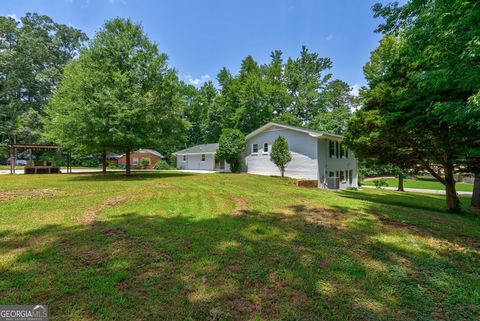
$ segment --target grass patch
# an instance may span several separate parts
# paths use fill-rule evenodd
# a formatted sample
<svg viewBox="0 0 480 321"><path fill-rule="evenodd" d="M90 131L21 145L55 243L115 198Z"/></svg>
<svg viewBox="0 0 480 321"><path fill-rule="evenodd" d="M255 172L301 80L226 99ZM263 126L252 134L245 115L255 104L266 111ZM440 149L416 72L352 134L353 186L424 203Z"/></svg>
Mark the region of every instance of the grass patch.
<svg viewBox="0 0 480 321"><path fill-rule="evenodd" d="M480 316L480 218L468 215L452 215L443 212L444 196L424 195L377 190L335 192L294 187L287 179L240 174L219 174L203 175L170 172L136 173L129 179L119 173L101 174L6 176L0 178L4 198L0 197L0 304L48 304L52 320L283 320L387 320L408 319L477 320ZM465 207L470 199L462 197Z"/></svg>
<svg viewBox="0 0 480 321"><path fill-rule="evenodd" d="M444 185L434 179L424 179L421 178L417 179L404 179L404 187L407 188L425 189L438 190L445 190ZM457 191L461 191L472 192L473 190L473 184L463 183L457 183L456 186ZM398 187L398 179L394 178L387 178L383 180L385 180L389 187ZM369 186L375 186L373 180L366 180L361 184Z"/></svg>

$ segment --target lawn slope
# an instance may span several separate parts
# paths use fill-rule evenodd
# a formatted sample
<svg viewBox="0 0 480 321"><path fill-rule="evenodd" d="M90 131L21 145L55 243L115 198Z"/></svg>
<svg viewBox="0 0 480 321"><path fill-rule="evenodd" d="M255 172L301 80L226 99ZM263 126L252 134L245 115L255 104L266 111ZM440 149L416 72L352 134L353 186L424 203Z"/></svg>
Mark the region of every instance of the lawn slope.
<svg viewBox="0 0 480 321"><path fill-rule="evenodd" d="M376 190L335 192L294 187L288 179L239 174L221 174L201 175L162 172L158 173L137 173L131 179L118 174L51 175L39 176L4 176L0 181L0 304L48 304L52 320L396 320L475 320L480 318L480 218L467 215L454 215L443 213L443 196L410 194Z"/></svg>

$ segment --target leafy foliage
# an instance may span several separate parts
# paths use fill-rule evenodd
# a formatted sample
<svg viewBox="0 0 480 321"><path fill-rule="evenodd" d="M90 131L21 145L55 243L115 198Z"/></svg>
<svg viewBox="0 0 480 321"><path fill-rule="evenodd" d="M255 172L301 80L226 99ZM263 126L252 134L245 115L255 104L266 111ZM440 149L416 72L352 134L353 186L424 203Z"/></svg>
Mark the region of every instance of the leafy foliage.
<svg viewBox="0 0 480 321"><path fill-rule="evenodd" d="M184 137L184 122L181 118L182 100L179 94L179 83L175 71L167 67L167 55L159 53L156 45L150 42L140 27L129 20L116 18L107 22L104 27L81 53L78 59L67 66L60 86L51 100L48 110L47 129L48 137L66 147L75 148L79 145L84 149L93 151L104 149L116 151L128 151L142 147L159 147L164 149L175 144ZM127 163L127 174L130 169Z"/></svg>
<svg viewBox="0 0 480 321"><path fill-rule="evenodd" d="M460 205L455 189L454 171L465 167L480 146L478 127L480 120L480 109L471 104L480 89L480 54L478 43L480 36L480 3L475 1L412 0L403 5L395 3L384 6L378 3L374 8L376 16L385 18L385 22L377 29L385 34L378 48L372 53L371 60L364 69L370 88L363 93L364 106L351 121L346 139L359 157L374 157L392 162L401 167L419 164L446 186L447 196L447 210L457 212Z"/></svg>
<svg viewBox="0 0 480 321"><path fill-rule="evenodd" d="M245 136L242 132L237 129L227 129L229 128L223 130L219 140L219 147L216 153L216 155L219 159L224 160L230 164L231 172L240 172L242 164L241 163L241 155L244 151L246 147L246 141Z"/></svg>
<svg viewBox="0 0 480 321"><path fill-rule="evenodd" d="M270 160L279 168L282 177L284 177L285 169L288 163L292 160L292 156L289 148L287 140L282 136L278 136L272 145L272 149L270 155Z"/></svg>
<svg viewBox="0 0 480 321"><path fill-rule="evenodd" d="M33 143L39 139L42 126L40 119L44 114L44 108L49 97L57 86L65 65L77 55L80 47L87 38L85 34L79 30L53 21L50 17L33 13L28 13L18 21L12 18L0 16L0 143L11 140Z"/></svg>

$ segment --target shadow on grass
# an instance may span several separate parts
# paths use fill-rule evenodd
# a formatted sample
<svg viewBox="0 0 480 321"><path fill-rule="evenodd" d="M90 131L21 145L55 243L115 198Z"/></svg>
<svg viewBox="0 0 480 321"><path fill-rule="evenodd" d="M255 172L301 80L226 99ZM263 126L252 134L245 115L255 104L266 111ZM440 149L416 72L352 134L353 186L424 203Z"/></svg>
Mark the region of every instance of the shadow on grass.
<svg viewBox="0 0 480 321"><path fill-rule="evenodd" d="M120 180L129 181L134 181L173 177L185 177L195 175L194 173L178 172L166 172L163 171L159 172L132 172L130 176L126 176L124 172L108 172L104 174L100 172L90 173L74 173L74 176L67 178L72 181L116 181Z"/></svg>
<svg viewBox="0 0 480 321"><path fill-rule="evenodd" d="M445 212L445 196L439 195L430 195L417 193L399 192L390 192L386 194L365 193L357 191L342 190L337 192L339 194L343 197L353 199L371 202L381 204L399 206L428 211L436 211ZM460 200L464 202L463 207L467 206L468 197L460 197Z"/></svg>
<svg viewBox="0 0 480 321"><path fill-rule="evenodd" d="M291 206L291 214L246 210L205 219L183 216L166 217L129 212L112 216L104 215L102 220L86 225L79 224L67 226L47 225L26 233L3 232L0 242L0 250L14 255L15 259L9 264L0 265L0 304L40 303L49 305L52 319L59 320L81 319L96 320L244 320L248 319L323 320L463 318L472 320L479 316L474 276L478 271L479 254L463 253L458 249L436 255L434 246L425 245L420 248L407 243L396 244L403 236L388 231L365 218L340 209L329 210L297 204Z"/></svg>

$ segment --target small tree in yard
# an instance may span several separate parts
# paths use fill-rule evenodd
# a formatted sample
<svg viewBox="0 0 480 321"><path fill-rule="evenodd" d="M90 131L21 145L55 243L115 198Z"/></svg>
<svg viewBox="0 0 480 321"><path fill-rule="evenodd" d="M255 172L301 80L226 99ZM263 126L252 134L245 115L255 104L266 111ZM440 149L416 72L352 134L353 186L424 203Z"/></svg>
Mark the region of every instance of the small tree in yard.
<svg viewBox="0 0 480 321"><path fill-rule="evenodd" d="M270 159L279 169L282 177L284 177L285 169L286 165L290 162L292 158L291 153L289 149L288 143L284 137L280 136L273 142L272 149Z"/></svg>
<svg viewBox="0 0 480 321"><path fill-rule="evenodd" d="M150 165L150 159L146 157L142 157L140 161L141 165L142 170L143 169L145 169L149 166L147 165Z"/></svg>
<svg viewBox="0 0 480 321"><path fill-rule="evenodd" d="M246 146L246 142L245 135L240 131L236 129L227 129L229 128L223 130L219 140L219 147L217 151L217 157L222 160L224 160L231 165L230 166L232 172L241 172L241 153L245 150Z"/></svg>

